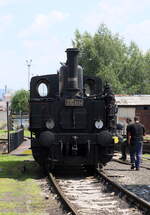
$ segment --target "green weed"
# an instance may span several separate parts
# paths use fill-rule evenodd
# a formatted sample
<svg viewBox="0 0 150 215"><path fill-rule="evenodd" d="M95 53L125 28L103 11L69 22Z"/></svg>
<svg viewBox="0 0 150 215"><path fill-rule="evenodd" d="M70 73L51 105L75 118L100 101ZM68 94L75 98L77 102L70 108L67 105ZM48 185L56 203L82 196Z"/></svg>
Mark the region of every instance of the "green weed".
<svg viewBox="0 0 150 215"><path fill-rule="evenodd" d="M42 195L41 189L37 181L41 178L41 175L39 167L33 160L31 155L22 156L4 155L0 155L0 215L7 214L7 215L26 214L43 214L45 213L46 203Z"/></svg>

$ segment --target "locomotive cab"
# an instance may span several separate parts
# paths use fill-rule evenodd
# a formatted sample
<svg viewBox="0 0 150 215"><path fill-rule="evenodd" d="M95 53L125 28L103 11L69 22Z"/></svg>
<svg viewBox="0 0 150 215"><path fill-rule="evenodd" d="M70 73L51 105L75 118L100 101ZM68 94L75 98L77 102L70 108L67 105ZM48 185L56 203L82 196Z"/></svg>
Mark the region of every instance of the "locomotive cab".
<svg viewBox="0 0 150 215"><path fill-rule="evenodd" d="M83 71L82 67L78 65L78 56L79 50L75 48L66 49L67 55L67 62L61 66L58 74L38 76L32 78L30 86L30 130L32 134L31 141L31 146L34 158L40 165L44 165L48 164L51 167L57 165L65 165L63 164L76 165L82 163L86 165L95 166L98 164L104 165L112 159L114 145L112 136L115 131L116 122L115 111L115 99L110 87L107 83L104 87L100 78L83 75Z"/></svg>

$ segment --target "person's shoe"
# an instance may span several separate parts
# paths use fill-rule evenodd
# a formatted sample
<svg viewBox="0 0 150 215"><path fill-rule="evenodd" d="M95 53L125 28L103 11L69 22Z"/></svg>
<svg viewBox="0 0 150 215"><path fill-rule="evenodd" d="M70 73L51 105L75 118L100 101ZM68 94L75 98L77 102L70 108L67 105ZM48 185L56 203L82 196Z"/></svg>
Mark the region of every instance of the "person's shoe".
<svg viewBox="0 0 150 215"><path fill-rule="evenodd" d="M136 171L139 171L140 169L141 168L136 168Z"/></svg>
<svg viewBox="0 0 150 215"><path fill-rule="evenodd" d="M131 168L131 170L134 170L135 167L132 163Z"/></svg>

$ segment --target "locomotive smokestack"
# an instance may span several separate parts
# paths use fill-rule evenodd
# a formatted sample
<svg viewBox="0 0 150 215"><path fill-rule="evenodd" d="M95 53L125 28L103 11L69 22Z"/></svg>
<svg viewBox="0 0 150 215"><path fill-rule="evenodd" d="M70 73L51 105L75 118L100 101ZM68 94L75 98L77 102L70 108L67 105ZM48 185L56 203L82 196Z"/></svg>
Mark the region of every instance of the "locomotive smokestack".
<svg viewBox="0 0 150 215"><path fill-rule="evenodd" d="M59 77L59 92L61 96L74 96L80 91L82 91L83 87L83 72L82 68L78 65L78 56L79 50L76 48L69 48L66 50L67 56L67 60L65 65L64 65L60 68Z"/></svg>
<svg viewBox="0 0 150 215"><path fill-rule="evenodd" d="M78 75L77 71L78 59L77 54L78 56L79 50L76 48L70 48L66 50L67 54L67 61L66 63L68 67L68 88L71 90L77 90L78 92Z"/></svg>

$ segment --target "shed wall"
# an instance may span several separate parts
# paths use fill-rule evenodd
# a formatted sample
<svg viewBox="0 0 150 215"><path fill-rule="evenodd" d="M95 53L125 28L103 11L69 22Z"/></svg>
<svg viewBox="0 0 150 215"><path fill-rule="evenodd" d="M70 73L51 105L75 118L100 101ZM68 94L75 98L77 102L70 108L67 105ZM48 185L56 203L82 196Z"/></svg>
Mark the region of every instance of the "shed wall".
<svg viewBox="0 0 150 215"><path fill-rule="evenodd" d="M132 123L133 122L135 114L135 107L118 107L117 122L118 123L123 125L123 133L125 136L126 132L126 127L127 125L126 120L127 118L131 118L132 119Z"/></svg>
<svg viewBox="0 0 150 215"><path fill-rule="evenodd" d="M140 118L141 123L144 125L145 129L147 134L150 134L150 110L136 110L136 116L137 114Z"/></svg>
<svg viewBox="0 0 150 215"><path fill-rule="evenodd" d="M127 126L126 122L126 118L128 118L128 117L132 119L132 122L134 122L134 116L136 115L140 117L140 120L141 122L144 126L147 134L150 134L150 109L146 110L145 111L144 106L141 106L140 110L139 107L123 107L119 106L118 109L117 119L117 123L118 123L122 124L124 128L123 129L123 134L127 133L126 132L126 126Z"/></svg>

